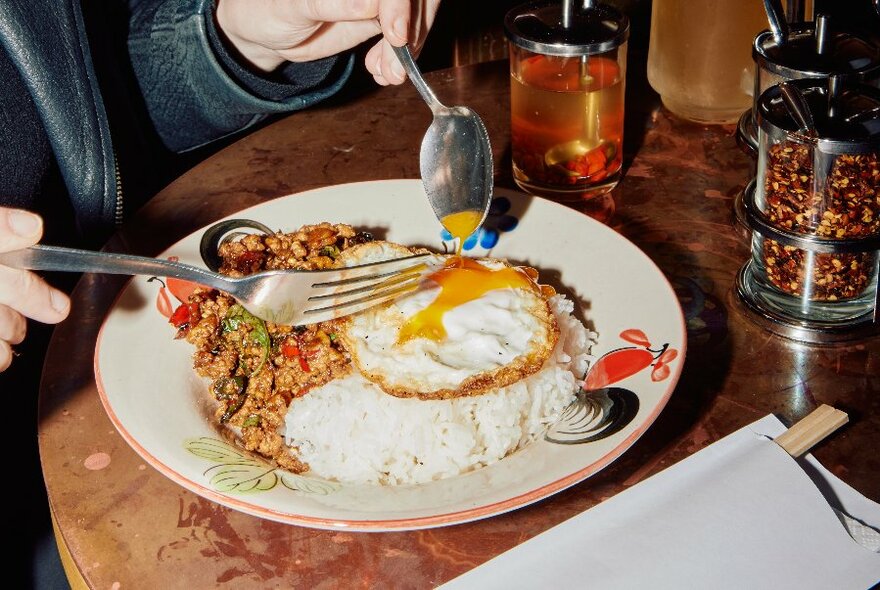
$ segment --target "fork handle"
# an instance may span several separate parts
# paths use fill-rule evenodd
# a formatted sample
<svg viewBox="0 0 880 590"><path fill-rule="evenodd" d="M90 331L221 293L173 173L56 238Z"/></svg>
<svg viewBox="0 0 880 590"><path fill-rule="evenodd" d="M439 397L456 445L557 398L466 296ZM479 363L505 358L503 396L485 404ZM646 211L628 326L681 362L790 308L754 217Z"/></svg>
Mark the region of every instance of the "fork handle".
<svg viewBox="0 0 880 590"><path fill-rule="evenodd" d="M51 246L36 245L28 248L4 253L0 253L0 264L15 268L30 270L73 272L83 272L130 275L150 275L179 278L223 290L229 290L230 284L223 276L191 265L167 260L116 253L92 251Z"/></svg>

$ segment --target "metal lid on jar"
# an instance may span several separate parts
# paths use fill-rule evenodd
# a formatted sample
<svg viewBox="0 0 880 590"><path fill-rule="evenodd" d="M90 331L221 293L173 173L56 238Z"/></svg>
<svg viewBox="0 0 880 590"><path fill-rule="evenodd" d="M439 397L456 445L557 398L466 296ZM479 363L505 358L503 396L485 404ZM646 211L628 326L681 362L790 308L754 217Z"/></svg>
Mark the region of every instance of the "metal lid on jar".
<svg viewBox="0 0 880 590"><path fill-rule="evenodd" d="M812 119L813 131L808 133L801 130L802 126L785 102L779 85L772 86L762 93L757 103L756 117L759 128L773 137L778 136L782 132L792 140L815 145L822 152L833 154L848 154L867 153L880 151L880 89L860 84L847 85L833 94L827 79L801 79L787 82L798 90L805 100Z"/></svg>
<svg viewBox="0 0 880 590"><path fill-rule="evenodd" d="M513 44L536 53L558 56L576 56L603 53L618 47L627 41L629 34L629 19L612 6L585 1L565 0L561 1L536 0L511 9L506 15L504 21L506 35Z"/></svg>
<svg viewBox="0 0 880 590"><path fill-rule="evenodd" d="M880 80L880 47L854 33L835 29L822 16L817 22L793 25L784 42L778 43L771 31L764 31L755 37L753 48L753 57L758 66L787 79L813 78L826 77L837 74L855 78L862 81Z"/></svg>

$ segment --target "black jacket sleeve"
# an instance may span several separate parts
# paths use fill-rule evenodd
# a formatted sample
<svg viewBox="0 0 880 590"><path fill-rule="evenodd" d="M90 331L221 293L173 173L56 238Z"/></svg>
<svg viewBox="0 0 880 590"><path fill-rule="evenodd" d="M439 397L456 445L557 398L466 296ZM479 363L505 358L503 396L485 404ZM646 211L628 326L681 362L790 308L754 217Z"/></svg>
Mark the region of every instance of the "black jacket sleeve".
<svg viewBox="0 0 880 590"><path fill-rule="evenodd" d="M179 152L192 149L247 127L274 113L290 112L310 106L334 94L342 87L352 71L354 56L335 57L299 64L287 64L271 75L259 75L250 71L229 52L215 27L213 19L213 0L129 0L130 16L128 47L134 72L155 130L167 148Z"/></svg>

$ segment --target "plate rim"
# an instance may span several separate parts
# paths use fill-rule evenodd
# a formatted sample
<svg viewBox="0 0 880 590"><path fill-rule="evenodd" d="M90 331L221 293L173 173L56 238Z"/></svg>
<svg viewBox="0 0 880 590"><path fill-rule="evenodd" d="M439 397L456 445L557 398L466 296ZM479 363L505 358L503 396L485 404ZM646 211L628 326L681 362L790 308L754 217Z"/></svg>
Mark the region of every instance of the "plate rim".
<svg viewBox="0 0 880 590"><path fill-rule="evenodd" d="M93 364L96 384L102 406L115 429L131 448L152 467L178 485L198 495L234 510L276 522L326 530L344 530L356 532L384 532L418 530L466 523L503 514L533 504L584 481L617 460L646 432L665 408L680 379L683 369L688 345L686 322L681 306L677 306L681 340L680 360L666 385L666 390L656 403L653 410L628 436L598 459L572 473L524 493L488 504L426 516L390 519L331 519L291 513L241 500L232 495L217 491L198 483L179 473L151 453L125 428L110 402L100 369L100 357L105 329L113 311L135 279L131 277L119 290L105 313L97 336ZM554 201L525 193L505 189L500 193L511 192L584 217L587 222L614 233L633 248L654 270L673 301L678 301L672 284L656 263L640 248L630 240L610 227ZM231 217L272 202L294 198L324 190L403 181L410 183L421 182L416 179L382 179L329 185L283 195L242 209L223 218ZM204 228L199 228L164 248L160 254L171 250Z"/></svg>

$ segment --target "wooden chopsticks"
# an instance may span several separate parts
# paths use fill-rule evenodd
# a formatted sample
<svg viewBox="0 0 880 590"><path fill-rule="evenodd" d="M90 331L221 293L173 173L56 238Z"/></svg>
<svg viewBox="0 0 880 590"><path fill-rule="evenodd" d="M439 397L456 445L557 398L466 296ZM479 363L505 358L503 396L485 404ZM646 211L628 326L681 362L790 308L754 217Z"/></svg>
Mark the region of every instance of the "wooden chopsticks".
<svg viewBox="0 0 880 590"><path fill-rule="evenodd" d="M791 455L796 458L804 454L811 448L843 425L848 422L848 415L844 412L826 404L823 404L795 424L782 434L775 438L775 442Z"/></svg>

